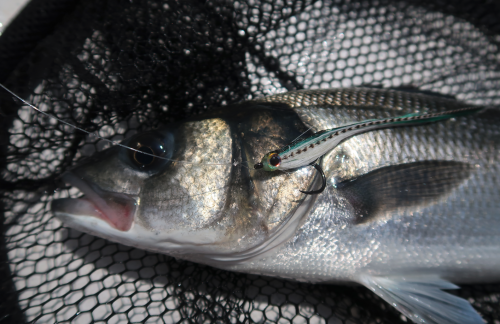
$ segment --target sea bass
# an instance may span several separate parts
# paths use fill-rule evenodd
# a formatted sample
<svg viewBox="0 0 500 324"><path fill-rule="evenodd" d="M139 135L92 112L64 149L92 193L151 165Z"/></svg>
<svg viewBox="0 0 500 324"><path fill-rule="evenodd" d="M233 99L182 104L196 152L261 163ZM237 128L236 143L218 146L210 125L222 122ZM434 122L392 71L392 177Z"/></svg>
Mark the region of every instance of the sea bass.
<svg viewBox="0 0 500 324"><path fill-rule="evenodd" d="M464 108L469 106L454 100L415 93L360 88L354 89L295 91L229 106L178 124L165 125L157 130L135 135L122 143L138 151L115 147L98 153L62 176L64 181L80 189L84 194L84 198L55 200L52 205L53 212L68 226L127 245L158 252L224 269L315 283L358 283L366 286L416 323L483 323L482 319L467 301L441 290L459 288L453 284L500 281L500 112L495 109L486 109L476 114L425 125L372 131L350 137L318 160L327 179L327 186L320 195L305 195L299 189L319 187L321 178L313 167L266 173L252 167L267 153L285 146L302 135L308 137L316 132L366 120L420 113L433 113Z"/></svg>

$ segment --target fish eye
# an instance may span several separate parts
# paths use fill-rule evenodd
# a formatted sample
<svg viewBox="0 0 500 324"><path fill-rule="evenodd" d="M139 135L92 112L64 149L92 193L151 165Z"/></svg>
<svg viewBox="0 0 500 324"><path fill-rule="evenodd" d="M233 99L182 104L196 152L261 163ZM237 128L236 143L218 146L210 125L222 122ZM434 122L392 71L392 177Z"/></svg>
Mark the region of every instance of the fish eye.
<svg viewBox="0 0 500 324"><path fill-rule="evenodd" d="M280 156L276 153L274 153L270 155L269 162L272 166L276 167L280 165L281 161L281 160Z"/></svg>
<svg viewBox="0 0 500 324"><path fill-rule="evenodd" d="M129 165L141 171L153 172L158 171L159 168L170 162L169 160L172 156L173 150L173 135L169 133L165 135L154 131L142 133L133 137L125 143L129 147L135 149L133 150L128 149L124 158Z"/></svg>
<svg viewBox="0 0 500 324"><path fill-rule="evenodd" d="M147 166L151 164L155 161L156 157L151 155L158 155L151 147L147 146L140 146L142 147L138 148L139 152L137 151L133 151L133 158L137 165L142 166ZM163 152L161 152L160 155L163 155ZM143 152L145 153L140 153Z"/></svg>

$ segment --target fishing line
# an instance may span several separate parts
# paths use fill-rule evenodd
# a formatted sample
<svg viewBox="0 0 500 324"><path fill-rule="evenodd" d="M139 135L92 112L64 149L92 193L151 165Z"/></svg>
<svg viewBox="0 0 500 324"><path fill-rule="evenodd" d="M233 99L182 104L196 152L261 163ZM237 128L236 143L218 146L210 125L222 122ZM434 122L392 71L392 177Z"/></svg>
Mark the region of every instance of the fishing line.
<svg viewBox="0 0 500 324"><path fill-rule="evenodd" d="M65 125L73 128L80 131L112 144L149 156L164 160L173 162L177 162L194 165L231 165L236 166L240 163L236 161L230 163L198 163L189 161L175 160L162 157L139 150L133 148L112 140L105 138L95 133L90 132L84 129L72 124L65 121L57 117L47 113L41 110L37 107L33 105L16 94L4 86L5 85L0 84L0 87L4 89L16 99L27 105L36 111L49 118L59 121Z"/></svg>
<svg viewBox="0 0 500 324"><path fill-rule="evenodd" d="M306 133L314 127L312 126L309 127L309 128L293 140L289 145L289 146L296 142L299 139Z"/></svg>

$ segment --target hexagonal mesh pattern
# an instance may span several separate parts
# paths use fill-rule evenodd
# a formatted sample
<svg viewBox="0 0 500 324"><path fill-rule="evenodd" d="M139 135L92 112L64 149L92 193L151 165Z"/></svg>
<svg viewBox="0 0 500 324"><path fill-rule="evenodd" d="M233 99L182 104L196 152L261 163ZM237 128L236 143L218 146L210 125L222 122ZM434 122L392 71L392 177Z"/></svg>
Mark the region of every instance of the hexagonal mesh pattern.
<svg viewBox="0 0 500 324"><path fill-rule="evenodd" d="M152 128L163 122L179 120L218 106L287 90L368 85L386 87L411 86L448 95L477 104L500 104L500 73L498 44L500 40L499 6L487 1L383 1L334 0L330 1L158 1L84 0L63 18L9 76L5 85L45 111L76 125L114 140L119 140L135 132ZM21 107L2 91L0 98L5 127L0 132L3 153L0 157L3 219L0 272L7 277L0 282L0 289L6 298L0 304L0 321L48 323L203 322L336 323L406 323L401 315L365 288L306 284L229 272L123 246L64 227L50 212L50 201L55 198L80 195L76 190L63 187L57 177L81 159L107 147L106 143ZM456 293L470 301L489 323L500 323L500 285L467 286Z"/></svg>

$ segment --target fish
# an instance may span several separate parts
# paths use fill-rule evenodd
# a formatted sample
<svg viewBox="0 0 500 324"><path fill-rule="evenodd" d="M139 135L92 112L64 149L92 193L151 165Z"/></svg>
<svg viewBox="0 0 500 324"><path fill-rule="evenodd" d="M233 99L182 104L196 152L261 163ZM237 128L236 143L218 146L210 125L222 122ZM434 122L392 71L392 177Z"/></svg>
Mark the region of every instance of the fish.
<svg viewBox="0 0 500 324"><path fill-rule="evenodd" d="M378 130L352 136L324 154L317 162L323 169L327 183L325 190L317 195L303 194L299 188L316 188L322 179L312 166L276 172L262 172L252 167L267 153L283 147L301 135L307 138L321 131L367 120L414 114L430 114L471 107L459 101L439 96L384 89L352 88L293 91L226 106L175 124L167 124L124 140L122 145L136 150L115 146L95 154L62 175L62 180L83 192L82 198L65 198L52 201L52 211L65 225L119 243L227 270L275 277L318 284L360 284L371 290L415 323L484 323L468 301L444 291L458 288L458 284L500 282L500 111L494 107L484 107L478 113L422 125Z"/></svg>

